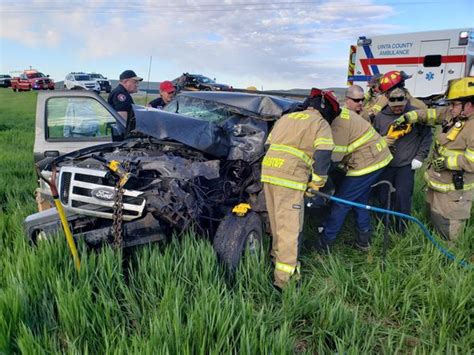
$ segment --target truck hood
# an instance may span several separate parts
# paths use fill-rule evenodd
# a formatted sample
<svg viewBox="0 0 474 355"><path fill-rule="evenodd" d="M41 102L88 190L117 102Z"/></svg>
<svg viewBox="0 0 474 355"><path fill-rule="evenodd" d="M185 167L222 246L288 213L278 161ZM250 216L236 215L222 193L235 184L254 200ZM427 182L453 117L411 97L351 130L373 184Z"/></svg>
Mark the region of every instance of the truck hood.
<svg viewBox="0 0 474 355"><path fill-rule="evenodd" d="M136 123L135 130L146 135L162 140L171 140L176 141L216 157L227 157L230 147L227 134L223 128L213 123L196 118L154 109L136 105L133 105Z"/></svg>

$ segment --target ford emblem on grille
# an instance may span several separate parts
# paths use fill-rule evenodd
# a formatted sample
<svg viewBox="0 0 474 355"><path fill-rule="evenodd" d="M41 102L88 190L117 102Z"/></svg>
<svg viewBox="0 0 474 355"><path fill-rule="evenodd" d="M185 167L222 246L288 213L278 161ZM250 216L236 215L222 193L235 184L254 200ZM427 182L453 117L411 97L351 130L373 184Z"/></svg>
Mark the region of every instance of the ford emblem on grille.
<svg viewBox="0 0 474 355"><path fill-rule="evenodd" d="M97 189L93 189L91 193L93 197L94 197L100 200L109 201L113 201L115 194L114 190L113 189L101 188L95 188Z"/></svg>

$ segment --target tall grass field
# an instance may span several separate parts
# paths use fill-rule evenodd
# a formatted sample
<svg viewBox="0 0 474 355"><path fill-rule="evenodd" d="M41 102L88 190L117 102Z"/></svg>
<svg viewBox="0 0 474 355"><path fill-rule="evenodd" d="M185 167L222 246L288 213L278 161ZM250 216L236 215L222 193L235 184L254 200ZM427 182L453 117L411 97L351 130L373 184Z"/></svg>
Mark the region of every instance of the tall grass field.
<svg viewBox="0 0 474 355"><path fill-rule="evenodd" d="M268 254L269 237L259 259L248 255L233 278L229 277L218 263L209 241L191 233L173 238L171 243L138 247L125 254L108 247L93 251L78 243L83 268L77 274L63 235L34 247L27 242L22 225L24 217L37 211L34 196L36 181L33 165L33 153L36 92L15 93L4 88L0 92L0 354L294 354L433 354L472 354L474 350L474 270L461 267L438 252L416 225L410 225L405 235L390 234L391 242L384 262L382 255L383 225L374 219L376 234L372 249L368 254L355 251L343 242L353 239L354 227L349 219L333 253L328 256L320 256L307 247L302 249L302 279L300 285L292 284L281 294L272 288L272 269ZM474 225L471 219L466 231L455 244L446 244L434 233L436 239L458 257L473 261ZM423 186L419 172L414 199L414 214L432 228L425 216ZM316 212L312 211L306 215L305 246L314 241Z"/></svg>

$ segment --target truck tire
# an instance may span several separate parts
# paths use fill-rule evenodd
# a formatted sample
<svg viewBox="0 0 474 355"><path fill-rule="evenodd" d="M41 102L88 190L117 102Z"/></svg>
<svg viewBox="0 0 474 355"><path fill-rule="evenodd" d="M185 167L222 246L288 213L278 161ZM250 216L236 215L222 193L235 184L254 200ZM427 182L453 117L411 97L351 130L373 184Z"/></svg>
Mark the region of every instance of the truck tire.
<svg viewBox="0 0 474 355"><path fill-rule="evenodd" d="M12 90L15 92L17 92L17 88L12 86Z"/></svg>
<svg viewBox="0 0 474 355"><path fill-rule="evenodd" d="M232 272L236 270L244 253L247 249L253 255L259 255L262 244L262 238L263 232L261 216L255 212L249 212L245 217L239 217L230 212L221 222L218 228L213 241L213 246L219 260L228 270Z"/></svg>

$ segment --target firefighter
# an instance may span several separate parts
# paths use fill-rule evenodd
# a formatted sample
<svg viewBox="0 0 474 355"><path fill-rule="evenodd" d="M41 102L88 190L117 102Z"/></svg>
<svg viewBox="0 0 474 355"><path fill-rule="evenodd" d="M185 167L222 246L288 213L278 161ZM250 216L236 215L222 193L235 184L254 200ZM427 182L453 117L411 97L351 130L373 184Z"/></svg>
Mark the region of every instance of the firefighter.
<svg viewBox="0 0 474 355"><path fill-rule="evenodd" d="M337 100L332 93L313 88L304 105L305 110L284 115L277 121L268 138L266 144L267 152L263 160L261 180L264 184L264 191L273 240L271 254L275 265L274 276L274 285L280 289L284 287L293 275L299 277L298 248L303 227L304 207L304 192L309 188L317 190L324 186L327 179L327 173L331 163L331 154L334 146L329 123L339 114L340 110Z"/></svg>
<svg viewBox="0 0 474 355"><path fill-rule="evenodd" d="M376 103L377 98L379 97L381 93L379 85L380 83L380 79L382 76L382 74L374 74L368 82L367 87L369 88L367 92L364 96L363 109L363 111L368 112ZM363 118L368 118L368 114L363 113Z"/></svg>
<svg viewBox="0 0 474 355"><path fill-rule="evenodd" d="M461 79L454 80L449 83L446 97L449 102L449 107L412 111L405 114L395 121L397 125L409 123L418 123L432 126L441 125L441 129L436 135L433 157L424 176L427 186L426 201L430 211L432 221L435 227L444 238L454 241L462 231L466 222L470 217L474 185L474 78L468 77Z"/></svg>
<svg viewBox="0 0 474 355"><path fill-rule="evenodd" d="M350 201L364 204L368 203L371 187L378 179L383 170L392 160L392 156L385 141L375 130L370 123L354 112L344 107L339 115L331 124L331 128L335 146L332 157L333 161L346 173L336 191L335 196ZM333 244L351 207L337 203L332 203L330 209L329 216L323 224L322 233L316 243L317 250L324 253L328 251ZM354 242L355 247L364 251L369 250L372 231L369 212L361 209L354 209L358 231Z"/></svg>
<svg viewBox="0 0 474 355"><path fill-rule="evenodd" d="M365 99L364 92L363 88L357 85L352 85L346 90L345 101L344 103L346 108L347 108L357 113L357 114L361 114L361 113L363 109L363 103Z"/></svg>
<svg viewBox="0 0 474 355"><path fill-rule="evenodd" d="M405 89L405 81L411 78L411 75L409 75L403 71L390 71L384 74L380 80L380 90L387 95L392 90L396 88L401 88L405 90L407 99L411 106L417 109L427 109L426 104L422 101L412 96L407 89ZM385 107L383 106L379 111Z"/></svg>
<svg viewBox="0 0 474 355"><path fill-rule="evenodd" d="M394 88L388 95L389 104L374 118L374 129L383 136L389 145L394 157L380 177L380 180L385 180L391 182L396 191L392 193L392 209L406 214L411 214L412 195L413 193L415 171L422 167L423 162L427 157L429 153L432 141L432 135L431 128L426 126L417 124L408 126L398 130L393 130L392 126L395 120L401 115L414 109L408 102L406 90L399 88ZM383 208L387 205L388 188L384 185L377 189L376 192ZM405 230L405 225L403 221L398 221L395 225L397 232L401 233Z"/></svg>

